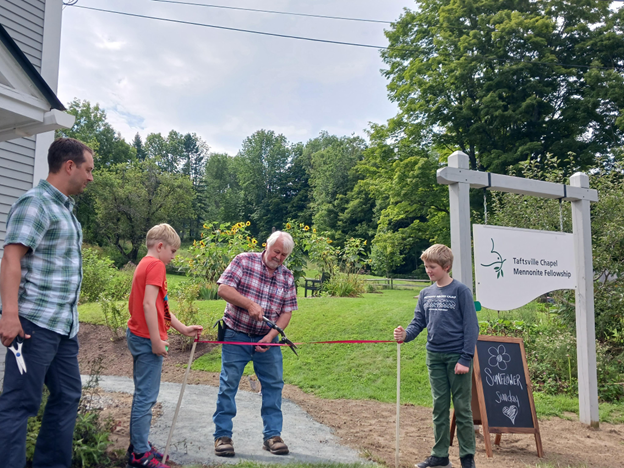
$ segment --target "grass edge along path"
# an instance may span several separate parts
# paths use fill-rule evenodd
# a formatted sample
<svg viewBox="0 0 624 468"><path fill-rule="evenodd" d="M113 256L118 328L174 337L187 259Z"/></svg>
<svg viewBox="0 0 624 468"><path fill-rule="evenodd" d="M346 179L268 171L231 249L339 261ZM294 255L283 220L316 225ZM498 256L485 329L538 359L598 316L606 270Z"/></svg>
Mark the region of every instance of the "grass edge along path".
<svg viewBox="0 0 624 468"><path fill-rule="evenodd" d="M396 397L396 344L392 343L362 344L300 345L298 359L290 350L284 349L284 381L321 398L338 399L365 399L393 403ZM292 321L287 330L287 336L294 342L359 339L368 340L392 340L392 330L399 324L405 326L412 320L418 290L387 290L380 294L366 294L360 298L333 298L325 297L309 299L299 298L299 310L294 312ZM402 346L401 402L431 408L430 386L425 362L426 331L415 340ZM578 399L569 396L534 393L538 418L559 417L570 418L572 414L578 414ZM220 301L198 301L199 323L208 329L223 312L226 302ZM193 369L219 373L221 349L219 347L194 361ZM624 424L624 404L604 404L600 405L600 421ZM81 322L104 324L99 304L91 303L79 306ZM478 312L479 319L485 318L490 311ZM251 363L246 370L246 374L253 374ZM175 302L171 301L172 312L176 312Z"/></svg>

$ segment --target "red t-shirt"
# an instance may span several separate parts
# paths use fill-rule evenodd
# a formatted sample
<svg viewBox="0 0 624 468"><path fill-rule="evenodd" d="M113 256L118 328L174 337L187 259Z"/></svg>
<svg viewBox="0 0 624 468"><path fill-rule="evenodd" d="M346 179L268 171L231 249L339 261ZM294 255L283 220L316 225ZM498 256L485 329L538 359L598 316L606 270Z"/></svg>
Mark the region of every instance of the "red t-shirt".
<svg viewBox="0 0 624 468"><path fill-rule="evenodd" d="M167 341L167 331L170 327L171 323L171 316L169 310L167 292L166 269L164 263L160 260L154 257L146 256L141 260L134 273L131 291L129 299L129 310L131 317L128 322L128 327L132 333L139 337L150 338L149 330L147 326L143 304L146 289L146 285L153 285L159 288L156 304L160 337L163 341Z"/></svg>

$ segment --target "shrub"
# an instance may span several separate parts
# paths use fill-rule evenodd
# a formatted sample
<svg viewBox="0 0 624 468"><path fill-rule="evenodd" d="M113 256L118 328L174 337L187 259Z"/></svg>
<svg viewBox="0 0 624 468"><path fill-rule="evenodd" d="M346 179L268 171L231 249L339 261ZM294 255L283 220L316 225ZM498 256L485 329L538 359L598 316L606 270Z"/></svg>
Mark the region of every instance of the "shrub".
<svg viewBox="0 0 624 468"><path fill-rule="evenodd" d="M82 258L83 276L80 299L81 303L96 301L117 272L112 261L107 257L102 257L96 249L85 246L82 250Z"/></svg>
<svg viewBox="0 0 624 468"><path fill-rule="evenodd" d="M200 286L199 293L199 299L204 300L216 300L220 299L218 292L218 286L215 282L214 284L208 284Z"/></svg>
<svg viewBox="0 0 624 468"><path fill-rule="evenodd" d="M129 314L127 301L117 301L105 295L101 295L99 301L105 320L105 324L111 333L111 340L116 341L124 338L124 332L127 322L130 317Z"/></svg>
<svg viewBox="0 0 624 468"><path fill-rule="evenodd" d="M356 297L361 295L365 290L364 280L358 274L350 274L338 272L332 276L329 280L325 282L323 288L330 296L345 297Z"/></svg>
<svg viewBox="0 0 624 468"><path fill-rule="evenodd" d="M195 304L195 301L199 294L200 288L199 284L192 282L186 281L181 283L176 287L169 291L170 296L177 301L177 308L174 313L181 322L186 325L190 325L198 323L199 310ZM194 341L194 337L184 337L185 339L182 348L184 351Z"/></svg>

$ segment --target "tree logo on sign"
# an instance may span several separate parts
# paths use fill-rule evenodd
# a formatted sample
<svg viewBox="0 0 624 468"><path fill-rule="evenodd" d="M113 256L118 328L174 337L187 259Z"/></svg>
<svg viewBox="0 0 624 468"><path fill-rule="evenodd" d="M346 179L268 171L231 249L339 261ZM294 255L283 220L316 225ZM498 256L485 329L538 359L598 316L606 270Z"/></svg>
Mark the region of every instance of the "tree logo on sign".
<svg viewBox="0 0 624 468"><path fill-rule="evenodd" d="M491 237L492 245L491 253L495 254L498 258L498 260L486 265L481 263L481 266L485 267L489 267L493 266L494 270L497 274L497 279L504 276L503 265L506 260L502 258L502 256L498 252L494 250L494 241Z"/></svg>

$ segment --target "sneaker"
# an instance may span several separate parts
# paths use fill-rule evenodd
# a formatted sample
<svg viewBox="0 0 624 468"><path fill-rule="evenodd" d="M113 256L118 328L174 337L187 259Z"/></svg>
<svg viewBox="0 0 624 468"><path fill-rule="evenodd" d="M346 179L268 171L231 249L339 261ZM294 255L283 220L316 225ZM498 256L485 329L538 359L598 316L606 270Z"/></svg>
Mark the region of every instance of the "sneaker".
<svg viewBox="0 0 624 468"><path fill-rule="evenodd" d="M289 449L288 448L280 436L275 436L265 440L263 445L263 449L268 451L273 454L280 455L285 455L289 453Z"/></svg>
<svg viewBox="0 0 624 468"><path fill-rule="evenodd" d="M150 452L147 452L137 459L137 454L133 453L131 455L127 467L130 468L134 467L151 468L169 468L169 466L163 464L155 458L154 454Z"/></svg>
<svg viewBox="0 0 624 468"><path fill-rule="evenodd" d="M431 467L448 468L452 468L452 463L450 462L448 457L440 457L430 456L424 461L416 465L415 464L416 468L426 468Z"/></svg>
<svg viewBox="0 0 624 468"><path fill-rule="evenodd" d="M220 437L215 440L215 455L219 456L228 457L233 457L235 454L233 446L233 440L229 437Z"/></svg>
<svg viewBox="0 0 624 468"><path fill-rule="evenodd" d="M147 441L150 447L150 451L158 461L162 461L164 456L164 454L159 452L154 446L151 442ZM134 450L133 444L131 443L128 448L127 452L126 453L127 458L129 461L131 457Z"/></svg>
<svg viewBox="0 0 624 468"><path fill-rule="evenodd" d="M465 456L460 458L461 466L461 468L475 468L474 455L470 454L469 455L465 455Z"/></svg>

